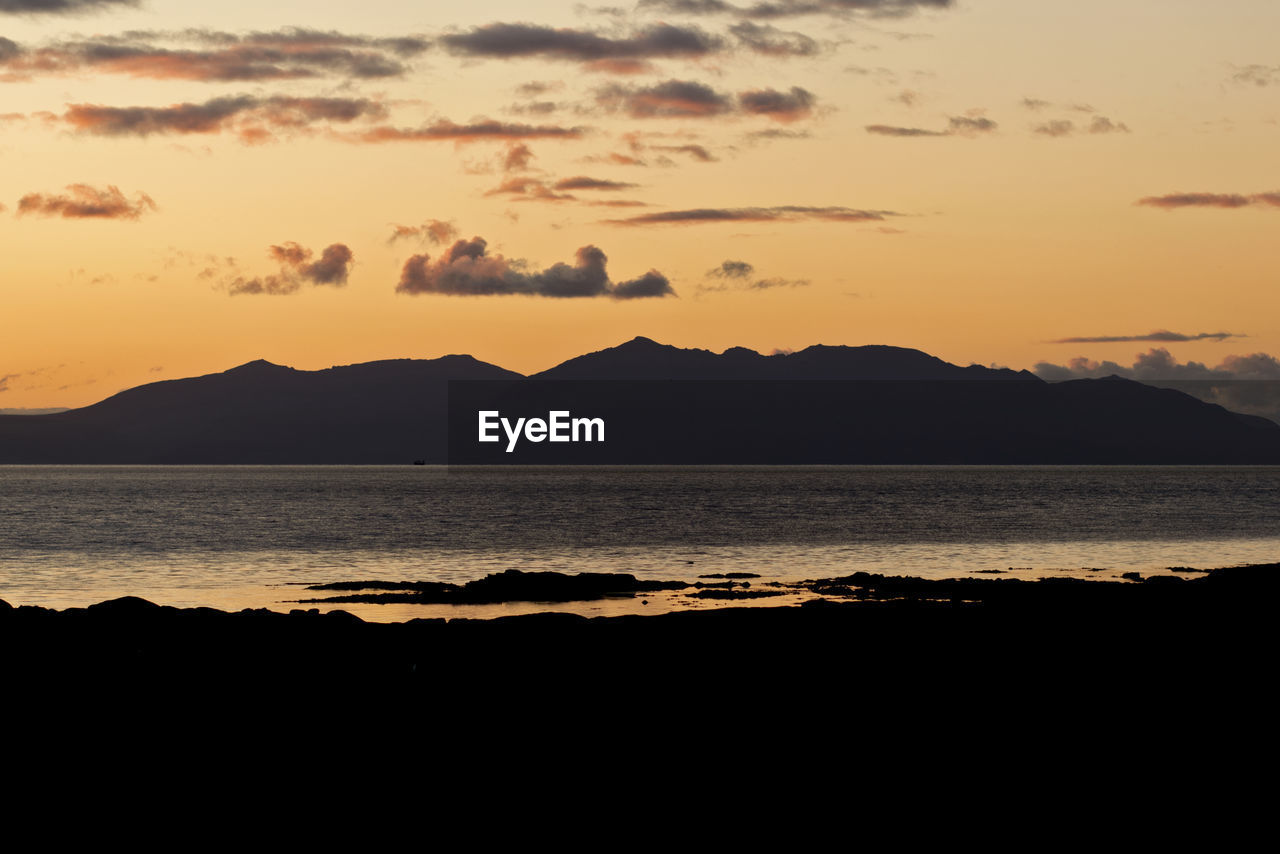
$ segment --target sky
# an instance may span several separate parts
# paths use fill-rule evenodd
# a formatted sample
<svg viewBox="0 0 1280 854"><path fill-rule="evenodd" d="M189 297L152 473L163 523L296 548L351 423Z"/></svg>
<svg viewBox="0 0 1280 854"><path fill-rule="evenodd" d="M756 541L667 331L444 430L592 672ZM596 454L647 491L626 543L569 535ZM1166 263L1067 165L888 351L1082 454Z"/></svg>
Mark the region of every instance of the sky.
<svg viewBox="0 0 1280 854"><path fill-rule="evenodd" d="M301 369L462 353L528 374L641 335L681 347L790 351L814 344L916 347L951 362L1033 369L1052 379L1108 373L1280 378L1280 302L1274 251L1279 224L1280 6L1271 0L742 0L642 0L611 6L566 2L245 2L226 0L212 9L178 0L0 0L0 409L83 406L142 383L217 372L259 358Z"/></svg>

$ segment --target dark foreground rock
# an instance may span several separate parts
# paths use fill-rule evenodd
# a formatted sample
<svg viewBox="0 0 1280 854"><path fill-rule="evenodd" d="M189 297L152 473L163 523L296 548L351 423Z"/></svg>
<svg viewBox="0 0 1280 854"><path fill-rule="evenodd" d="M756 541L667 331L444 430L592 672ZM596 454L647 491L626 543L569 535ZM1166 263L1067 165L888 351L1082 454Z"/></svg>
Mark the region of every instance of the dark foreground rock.
<svg viewBox="0 0 1280 854"><path fill-rule="evenodd" d="M1142 583L991 580L936 581L861 575L807 583L826 597L798 607L761 607L604 618L548 613L488 620L417 620L396 624L367 623L345 612L175 609L128 597L77 610L0 606L1 675L11 689L40 684L152 697L194 688L221 697L299 690L344 696L392 692L450 713L507 708L642 709L668 715L710 710L731 715L801 707L837 717L840 709L911 718L957 711L1016 717L1051 714L1057 721L1115 719L1136 710L1187 723L1214 708L1267 701L1274 662L1279 564L1217 571L1181 581L1169 576ZM856 737L831 721L821 738Z"/></svg>

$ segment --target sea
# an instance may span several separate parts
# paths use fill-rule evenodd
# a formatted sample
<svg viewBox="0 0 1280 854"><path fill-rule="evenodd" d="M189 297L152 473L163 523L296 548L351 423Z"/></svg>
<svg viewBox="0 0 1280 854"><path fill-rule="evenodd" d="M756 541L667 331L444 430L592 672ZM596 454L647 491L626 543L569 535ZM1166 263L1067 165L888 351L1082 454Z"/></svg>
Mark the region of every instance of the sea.
<svg viewBox="0 0 1280 854"><path fill-rule="evenodd" d="M359 580L464 582L503 570L630 573L641 578L694 581L722 573L753 573L752 585L868 572L925 577L1081 577L1095 579L1280 561L1280 467L940 466L463 468L404 466L0 466L0 598L15 606L78 607L126 595L178 607L345 609L367 620L398 621L420 617L481 617L553 609L591 614L632 613L712 605L684 594L603 603L460 606L313 604L307 584ZM748 604L786 604L786 597Z"/></svg>

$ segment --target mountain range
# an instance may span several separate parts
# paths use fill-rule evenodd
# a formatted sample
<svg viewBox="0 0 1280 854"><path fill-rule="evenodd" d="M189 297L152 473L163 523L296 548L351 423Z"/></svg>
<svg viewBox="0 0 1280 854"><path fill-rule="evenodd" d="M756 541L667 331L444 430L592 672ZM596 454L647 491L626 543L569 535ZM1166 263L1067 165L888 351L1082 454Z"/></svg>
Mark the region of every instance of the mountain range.
<svg viewBox="0 0 1280 854"><path fill-rule="evenodd" d="M618 346L580 356L529 377L460 354L427 360L389 360L305 372L257 360L218 374L139 385L88 407L43 415L0 415L0 463L186 464L355 464L427 462L722 463L1042 463L1280 463L1280 425L1258 416L1241 415L1175 391L1115 378L1048 383L1025 371L954 365L917 350L886 346L814 346L793 353L765 355L740 347L719 353L670 346L639 337ZM499 446L484 447L485 456L458 456L459 443L470 437L475 411L449 407L450 385L494 394L511 406L535 407L546 400L577 401L575 416L594 401L612 415L610 441L594 446L530 445L525 455L503 455Z"/></svg>

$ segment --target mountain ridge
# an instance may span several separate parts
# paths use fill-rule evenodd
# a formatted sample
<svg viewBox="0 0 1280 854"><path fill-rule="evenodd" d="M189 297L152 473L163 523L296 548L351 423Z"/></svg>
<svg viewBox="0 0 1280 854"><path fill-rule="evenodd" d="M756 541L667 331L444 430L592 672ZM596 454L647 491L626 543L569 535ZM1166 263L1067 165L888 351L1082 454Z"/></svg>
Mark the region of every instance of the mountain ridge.
<svg viewBox="0 0 1280 854"><path fill-rule="evenodd" d="M613 388L616 405L624 388L652 396L650 413L637 418L660 432L664 417L704 425L706 434L685 446L653 444L646 462L994 463L1169 462L1206 463L1280 462L1280 426L1257 416L1240 415L1181 393L1119 378L1048 383L1025 371L952 364L919 350L882 345L845 346L815 345L796 352L766 355L738 346L721 352L676 347L639 336L616 346L571 358L529 377L460 353L431 359L391 359L303 371L258 358L219 373L153 382L125 390L88 406L46 415L0 415L0 463L391 463L448 461L449 382L488 381L516 390L527 403L536 401L540 386ZM734 407L749 412L755 434L721 422ZM827 425L800 430L788 421L797 419ZM728 404L723 414L710 405L714 398ZM763 395L775 403L771 409L753 398Z"/></svg>

